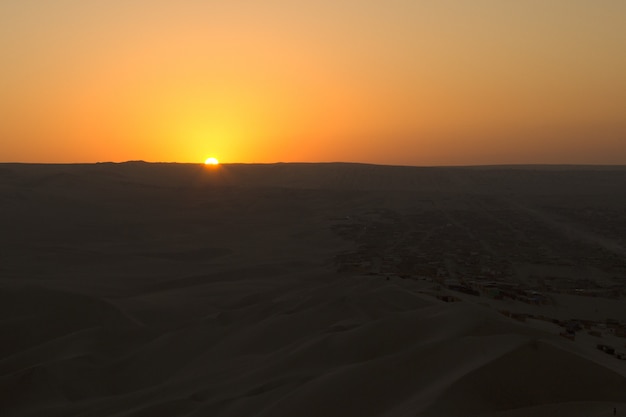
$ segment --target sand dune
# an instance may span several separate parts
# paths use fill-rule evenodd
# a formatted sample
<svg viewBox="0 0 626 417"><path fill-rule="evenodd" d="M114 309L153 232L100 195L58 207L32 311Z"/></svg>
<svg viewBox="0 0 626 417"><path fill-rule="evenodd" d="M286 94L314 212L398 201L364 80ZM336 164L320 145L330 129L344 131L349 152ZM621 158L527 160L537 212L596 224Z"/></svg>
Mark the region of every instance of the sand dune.
<svg viewBox="0 0 626 417"><path fill-rule="evenodd" d="M502 215L516 214L515 234L535 221L546 227L545 236L561 236L563 227L578 231L566 239L602 250L605 241L624 246L624 233L585 217L589 210L620 212L626 205L626 170L622 167L512 167L422 168L335 164L224 165L217 170L190 164L130 164L61 165L0 165L0 410L1 416L256 416L260 417L383 416L611 416L613 407L626 416L626 362L595 349L593 336L585 335L573 341L560 337L555 325L537 320L522 322L499 313L502 309L563 319L625 320L618 311L624 296L607 300L555 294L552 305L538 306L451 292L433 277L384 273L372 262L368 270L338 273L337 255L368 250L384 241L390 257L401 249L402 231L418 212L429 220L444 216L444 229L461 225L466 236L474 237L481 231L461 222L459 211L491 223L496 231L508 227ZM612 251L615 268L595 271L598 287L623 284L620 253ZM523 283L542 266L519 263L515 278ZM358 241L370 229L388 225L390 232L368 241ZM442 229L435 226L415 243L438 236ZM609 334L601 340L618 346L626 340ZM335 230L340 223L356 237L352 241ZM460 302L443 302L437 295L454 295ZM578 268L553 266L551 275ZM545 217L528 215L528 210L541 210ZM552 229L546 218L560 226Z"/></svg>

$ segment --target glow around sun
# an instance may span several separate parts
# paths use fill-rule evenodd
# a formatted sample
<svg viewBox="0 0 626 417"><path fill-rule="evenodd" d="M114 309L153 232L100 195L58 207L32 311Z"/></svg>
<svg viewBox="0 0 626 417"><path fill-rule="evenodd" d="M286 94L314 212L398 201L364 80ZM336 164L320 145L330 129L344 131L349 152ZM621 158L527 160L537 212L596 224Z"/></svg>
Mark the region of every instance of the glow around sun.
<svg viewBox="0 0 626 417"><path fill-rule="evenodd" d="M214 157L210 157L205 160L205 165L218 165L219 163L218 159Z"/></svg>

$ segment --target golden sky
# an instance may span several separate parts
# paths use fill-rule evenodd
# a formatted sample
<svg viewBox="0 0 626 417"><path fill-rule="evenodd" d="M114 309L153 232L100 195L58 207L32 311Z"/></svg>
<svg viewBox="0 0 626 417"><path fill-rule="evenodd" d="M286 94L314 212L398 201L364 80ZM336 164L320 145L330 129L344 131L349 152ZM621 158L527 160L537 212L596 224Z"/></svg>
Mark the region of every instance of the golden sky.
<svg viewBox="0 0 626 417"><path fill-rule="evenodd" d="M0 9L0 162L39 162L154 161L200 162L212 155L224 162L342 161L411 165L461 165L527 163L581 163L626 164L626 0L176 0L1 0Z"/></svg>

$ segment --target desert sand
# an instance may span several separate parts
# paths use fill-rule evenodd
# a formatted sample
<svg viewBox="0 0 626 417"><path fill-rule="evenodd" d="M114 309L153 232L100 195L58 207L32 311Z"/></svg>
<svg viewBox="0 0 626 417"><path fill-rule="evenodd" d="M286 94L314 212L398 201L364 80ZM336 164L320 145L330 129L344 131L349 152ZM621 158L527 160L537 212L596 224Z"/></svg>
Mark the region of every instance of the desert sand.
<svg viewBox="0 0 626 417"><path fill-rule="evenodd" d="M626 168L558 166L417 168L348 164L195 165L133 162L74 165L0 164L0 416L158 416L231 417L586 416L626 415L626 361L617 357L626 350L626 338L619 336L619 326L626 326ZM517 294L541 295L542 303L490 293L489 283L515 283ZM570 338L561 336L568 320L586 321ZM613 355L597 349L598 343L613 347Z"/></svg>

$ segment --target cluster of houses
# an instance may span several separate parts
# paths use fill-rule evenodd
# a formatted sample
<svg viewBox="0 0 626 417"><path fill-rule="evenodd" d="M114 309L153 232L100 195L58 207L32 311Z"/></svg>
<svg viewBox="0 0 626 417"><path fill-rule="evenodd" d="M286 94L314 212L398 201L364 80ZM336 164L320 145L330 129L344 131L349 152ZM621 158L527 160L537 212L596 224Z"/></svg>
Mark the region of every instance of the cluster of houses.
<svg viewBox="0 0 626 417"><path fill-rule="evenodd" d="M610 335L626 339L626 324L614 319L608 319L602 322L584 319L570 320L562 320L551 318L541 315L537 315L511 312L507 310L500 310L500 313L508 317L524 322L528 319L532 319L546 321L557 325L564 329L558 334L562 337L574 341L578 332L584 331L588 334L601 339L604 335ZM611 346L600 343L596 347L600 350L621 360L626 360L626 353L617 351L617 349Z"/></svg>
<svg viewBox="0 0 626 417"><path fill-rule="evenodd" d="M512 274L511 261L571 265L555 253L543 253L540 247L529 242L522 242L509 258L500 258L492 253L483 251L475 236L470 236L467 229L451 223L441 213L425 212L419 216L407 217L385 211L373 212L363 216L347 217L334 227L336 233L356 243L355 250L337 255L336 260L338 271L379 276L430 281L450 291L431 293L444 302L460 302L462 294L499 300L510 300L538 306L554 304L553 293L602 298L620 298L626 295L626 289L623 285L599 286L593 281L554 276L533 276L536 286L527 286L505 279ZM600 338L607 335L626 338L626 324L610 319L603 322L588 320L562 320L502 310L502 314L519 321L530 319L549 321L561 327L560 336L574 341L578 332L585 331L588 335ZM484 228L494 240L490 246L507 249L507 236L500 236L501 230L492 229L493 224L484 224ZM626 355L605 344L599 344L597 348L620 359L626 360ZM580 254L579 248L562 247L565 255ZM526 225L518 224L518 228L527 230ZM555 236L545 236L544 243ZM585 257L598 255L585 252ZM438 230L434 234L427 230Z"/></svg>

